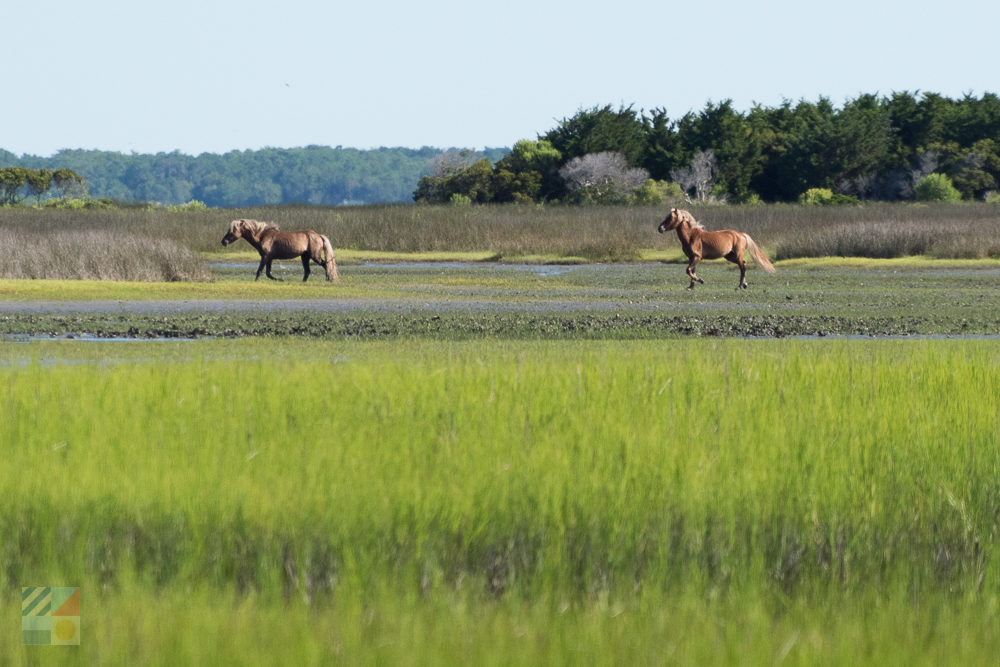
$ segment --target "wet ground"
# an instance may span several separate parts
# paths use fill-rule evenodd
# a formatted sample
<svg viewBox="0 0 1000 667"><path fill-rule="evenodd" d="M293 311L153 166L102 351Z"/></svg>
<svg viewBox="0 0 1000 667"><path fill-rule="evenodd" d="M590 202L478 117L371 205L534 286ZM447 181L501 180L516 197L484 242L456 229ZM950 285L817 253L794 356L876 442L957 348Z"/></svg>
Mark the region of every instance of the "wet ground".
<svg viewBox="0 0 1000 667"><path fill-rule="evenodd" d="M343 267L341 284L329 285L330 298L294 299L302 272L298 263L274 268L290 298L120 301L60 301L0 302L0 334L89 335L97 338L158 339L286 335L377 338L398 336L552 338L631 338L691 336L785 337L790 336L1000 336L1000 270L993 266L950 264L937 268L859 268L799 266L778 269L772 276L752 268L748 274L751 289L737 292L738 271L723 263L703 263L697 272L707 282L690 291L682 264L653 264L545 266L455 263L369 264ZM220 281L252 281L256 265L233 263L213 267ZM346 286L352 297L337 295ZM309 283L323 278L315 273Z"/></svg>

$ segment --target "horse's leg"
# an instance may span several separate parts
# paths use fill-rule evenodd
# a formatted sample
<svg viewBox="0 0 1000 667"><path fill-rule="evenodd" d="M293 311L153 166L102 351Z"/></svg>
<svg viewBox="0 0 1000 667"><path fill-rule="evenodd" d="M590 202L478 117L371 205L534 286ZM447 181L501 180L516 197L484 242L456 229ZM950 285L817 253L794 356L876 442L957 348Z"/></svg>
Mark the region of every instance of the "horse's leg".
<svg viewBox="0 0 1000 667"><path fill-rule="evenodd" d="M687 268L687 273L691 279L691 282L688 289L694 289L695 283L696 282L704 284L704 280L696 276L695 271L695 267L701 259L701 255L693 255L689 265Z"/></svg>
<svg viewBox="0 0 1000 667"><path fill-rule="evenodd" d="M322 246L310 249L309 254L303 257L303 261L306 262L307 258L311 256L313 262L322 267L325 273L328 261L332 261L332 257L324 259Z"/></svg>
<svg viewBox="0 0 1000 667"><path fill-rule="evenodd" d="M748 287L745 279L746 267L746 263L741 253L740 254L738 249L734 249L726 257L727 260L739 266L741 273L739 282L736 290L745 289Z"/></svg>
<svg viewBox="0 0 1000 667"><path fill-rule="evenodd" d="M272 260L269 259L266 264L266 274L268 278L276 281L280 281L280 279L274 277L271 273L272 264Z"/></svg>
<svg viewBox="0 0 1000 667"><path fill-rule="evenodd" d="M301 260L304 268L304 273L303 282L307 281L310 274L310 256L308 253L301 256Z"/></svg>
<svg viewBox="0 0 1000 667"><path fill-rule="evenodd" d="M260 263L257 270L255 278L255 282L258 280L266 265L268 268L268 276L270 272L269 269L269 263L267 260L266 255L262 255Z"/></svg>

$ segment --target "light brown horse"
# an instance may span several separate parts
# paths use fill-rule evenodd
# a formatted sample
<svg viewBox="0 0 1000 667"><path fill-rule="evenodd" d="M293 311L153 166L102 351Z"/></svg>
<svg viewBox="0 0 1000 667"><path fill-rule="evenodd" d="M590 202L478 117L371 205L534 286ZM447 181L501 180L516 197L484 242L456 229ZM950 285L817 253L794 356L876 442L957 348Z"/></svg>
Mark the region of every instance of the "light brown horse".
<svg viewBox="0 0 1000 667"><path fill-rule="evenodd" d="M658 227L660 234L675 229L684 252L690 261L686 271L691 279L689 289L693 289L696 282L704 284L704 280L695 275L695 266L703 259L717 259L722 257L738 265L741 271L739 284L736 289L745 289L749 286L745 280L746 268L744 253L748 249L753 260L767 272L774 273L775 268L748 234L732 230L709 232L687 211L673 208L670 214Z"/></svg>
<svg viewBox="0 0 1000 667"><path fill-rule="evenodd" d="M222 240L222 245L226 246L242 238L255 248L261 256L260 264L257 270L255 280L259 279L261 272L266 268L267 278L278 280L271 275L271 264L273 260L293 259L300 256L304 269L303 283L307 280L310 274L310 260L325 268L327 281L339 280L333 249L329 239L325 236L311 230L290 232L282 232L275 226L254 220L241 219L232 221L229 230Z"/></svg>

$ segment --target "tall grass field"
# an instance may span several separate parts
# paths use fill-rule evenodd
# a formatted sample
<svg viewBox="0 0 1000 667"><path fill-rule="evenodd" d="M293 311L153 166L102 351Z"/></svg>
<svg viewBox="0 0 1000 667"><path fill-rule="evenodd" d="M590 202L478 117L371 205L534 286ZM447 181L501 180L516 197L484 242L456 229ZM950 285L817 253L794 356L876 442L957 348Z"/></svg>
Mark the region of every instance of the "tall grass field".
<svg viewBox="0 0 1000 667"><path fill-rule="evenodd" d="M0 241L14 250L15 261L0 264L0 278L32 278L205 281L209 273L191 252L222 252L221 240L232 218L251 218L274 223L286 230L313 229L330 237L336 249L375 252L486 252L499 259L536 255L579 258L596 262L635 261L646 251L678 250L677 236L654 231L670 209L661 207L476 206L392 206L338 207L289 206L173 212L164 209L72 210L0 209ZM893 204L840 207L781 205L692 207L692 212L709 230L736 229L750 234L775 259L830 256L889 258L919 255L959 259L1000 257L1000 204L922 205ZM231 245L226 252L245 252L252 249L245 242Z"/></svg>
<svg viewBox="0 0 1000 667"><path fill-rule="evenodd" d="M995 341L694 341L550 343L294 342L278 339L149 345L6 345L0 353L0 665L617 664L992 664L1000 647L1000 345ZM20 586L82 586L80 647L21 647L18 621Z"/></svg>

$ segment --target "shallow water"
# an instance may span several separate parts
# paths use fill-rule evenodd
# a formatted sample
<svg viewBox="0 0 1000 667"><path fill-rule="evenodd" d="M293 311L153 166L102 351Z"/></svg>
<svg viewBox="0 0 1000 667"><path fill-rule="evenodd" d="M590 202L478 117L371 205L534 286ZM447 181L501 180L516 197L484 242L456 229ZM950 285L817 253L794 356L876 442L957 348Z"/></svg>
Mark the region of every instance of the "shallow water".
<svg viewBox="0 0 1000 667"><path fill-rule="evenodd" d="M539 265L457 262L407 262L387 263L367 262L361 265L346 265L337 267L341 273L349 273L360 270L366 273L373 273L405 270L410 271L428 272L450 270L478 272L491 271L526 271L542 277L558 276L581 269L597 269L616 266L599 264L587 265L571 265L553 264ZM206 264L212 270L241 269L255 271L259 265L257 262L215 262ZM301 270L299 262L290 263L282 265L273 265L272 270Z"/></svg>
<svg viewBox="0 0 1000 667"><path fill-rule="evenodd" d="M1000 334L907 334L885 335L837 334L799 334L779 337L783 340L1000 340ZM752 340L773 340L779 338L775 336L746 336L745 339Z"/></svg>
<svg viewBox="0 0 1000 667"><path fill-rule="evenodd" d="M61 341L84 342L190 342L201 340L210 340L215 337L207 336L198 338L188 337L148 337L102 336L86 333L42 334L0 334L0 343L29 343L35 341Z"/></svg>

